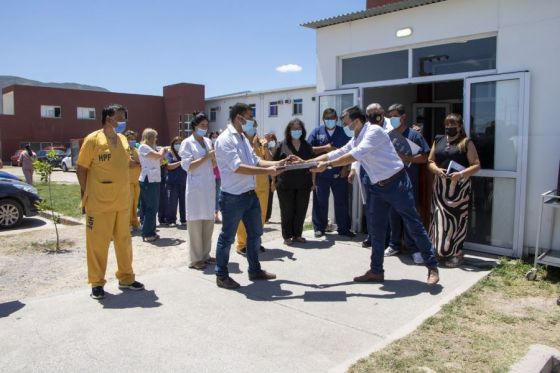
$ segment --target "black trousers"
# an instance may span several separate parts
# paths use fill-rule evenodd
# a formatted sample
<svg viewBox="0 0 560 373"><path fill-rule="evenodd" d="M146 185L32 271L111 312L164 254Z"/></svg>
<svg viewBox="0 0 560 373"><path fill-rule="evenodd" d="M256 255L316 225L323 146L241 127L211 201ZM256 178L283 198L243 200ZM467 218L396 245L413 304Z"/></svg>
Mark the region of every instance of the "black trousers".
<svg viewBox="0 0 560 373"><path fill-rule="evenodd" d="M284 239L296 238L302 236L304 222L309 203L311 188L306 188L304 189L277 189L277 190L281 213L281 221L282 235Z"/></svg>

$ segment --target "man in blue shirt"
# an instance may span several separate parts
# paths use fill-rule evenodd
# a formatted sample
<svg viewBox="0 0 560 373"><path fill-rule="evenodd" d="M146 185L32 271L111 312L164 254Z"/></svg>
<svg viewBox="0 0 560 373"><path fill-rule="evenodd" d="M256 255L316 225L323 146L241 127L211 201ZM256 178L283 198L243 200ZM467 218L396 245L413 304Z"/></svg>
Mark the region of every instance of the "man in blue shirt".
<svg viewBox="0 0 560 373"><path fill-rule="evenodd" d="M346 179L348 175L348 167L337 167L316 175L314 186L312 218L315 233L315 237L319 237L323 236L328 224L329 197L331 189L333 194L335 214L335 219L337 226L338 234L349 237L355 237L354 233L350 231L349 200L348 183ZM332 108L326 108L322 114L323 124L313 130L309 136L307 141L311 144L316 155L322 154L343 147L351 139L346 134L343 128L337 125L338 117L336 111Z"/></svg>
<svg viewBox="0 0 560 373"><path fill-rule="evenodd" d="M420 133L413 129L408 127L406 123L406 113L404 105L396 103L389 107L388 114L394 131L415 144L420 148L416 154L408 155L401 153L396 146L397 153L405 165L406 171L411 181L413 190L413 195L416 202L418 201L418 188L419 166L427 163L430 147ZM391 209L390 216L390 222L391 234L389 246L386 249L384 255L389 256L398 254L401 248L401 240L403 236L403 222L401 216L393 209ZM412 251L412 256L415 264L423 264L422 256L420 253L409 233L405 229L404 234L404 240L407 248Z"/></svg>

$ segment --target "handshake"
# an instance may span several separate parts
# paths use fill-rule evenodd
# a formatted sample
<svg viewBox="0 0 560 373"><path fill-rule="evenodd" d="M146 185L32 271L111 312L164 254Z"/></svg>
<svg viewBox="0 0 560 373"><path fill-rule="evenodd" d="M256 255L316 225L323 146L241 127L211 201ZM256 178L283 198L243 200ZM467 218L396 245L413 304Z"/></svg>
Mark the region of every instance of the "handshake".
<svg viewBox="0 0 560 373"><path fill-rule="evenodd" d="M299 157L295 155L291 155L284 160L279 161L277 165L273 167L275 171L274 176L281 173L285 171L297 170L302 169L316 169L319 163L315 161L305 161ZM313 172L317 172L319 171L311 170Z"/></svg>

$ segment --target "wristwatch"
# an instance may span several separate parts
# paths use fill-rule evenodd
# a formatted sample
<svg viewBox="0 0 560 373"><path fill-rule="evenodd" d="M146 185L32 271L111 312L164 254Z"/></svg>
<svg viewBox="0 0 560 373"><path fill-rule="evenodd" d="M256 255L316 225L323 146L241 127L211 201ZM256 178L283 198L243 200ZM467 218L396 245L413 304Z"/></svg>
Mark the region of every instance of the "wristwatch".
<svg viewBox="0 0 560 373"><path fill-rule="evenodd" d="M332 163L333 162L329 161L326 163L326 169L330 170L333 169Z"/></svg>

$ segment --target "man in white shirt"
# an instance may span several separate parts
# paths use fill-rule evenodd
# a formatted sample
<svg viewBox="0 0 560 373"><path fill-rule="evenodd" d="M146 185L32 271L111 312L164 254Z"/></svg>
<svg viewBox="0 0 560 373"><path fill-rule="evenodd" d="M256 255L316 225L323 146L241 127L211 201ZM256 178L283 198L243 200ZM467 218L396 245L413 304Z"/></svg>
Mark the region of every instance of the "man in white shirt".
<svg viewBox="0 0 560 373"><path fill-rule="evenodd" d="M255 175L264 174L276 176L282 172L282 168L288 160L278 161L269 161L263 160L256 156L250 143L243 133L244 129L248 131L253 128L254 124L251 108L247 104L237 103L230 110L229 116L231 122L215 141L215 155L221 177L221 194L219 202L222 215L222 229L218 239L216 251L216 266L215 270L217 285L227 289L237 289L240 285L229 276L228 267L230 248L234 241L240 221L244 223L247 233L247 250L246 254L249 266L248 271L250 281L275 279L277 276L261 269L258 257L263 229L261 219L261 207L255 191L256 184Z"/></svg>
<svg viewBox="0 0 560 373"><path fill-rule="evenodd" d="M354 131L354 137L344 147L313 159L319 163L313 172L321 172L330 167L344 166L358 160L370 179L367 188L367 199L368 229L372 243L372 251L370 269L364 275L353 278L357 282L384 282L383 266L385 243L390 208L392 207L402 216L406 228L410 233L421 253L428 271L427 283L431 285L439 283L439 276L435 251L415 208L415 203L410 180L404 169L404 165L394 148L388 135L381 126L368 124L364 115L359 107L355 106L345 110L342 117L345 126Z"/></svg>

